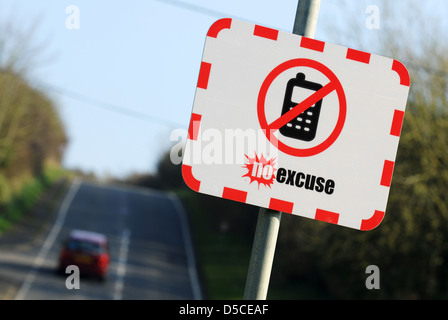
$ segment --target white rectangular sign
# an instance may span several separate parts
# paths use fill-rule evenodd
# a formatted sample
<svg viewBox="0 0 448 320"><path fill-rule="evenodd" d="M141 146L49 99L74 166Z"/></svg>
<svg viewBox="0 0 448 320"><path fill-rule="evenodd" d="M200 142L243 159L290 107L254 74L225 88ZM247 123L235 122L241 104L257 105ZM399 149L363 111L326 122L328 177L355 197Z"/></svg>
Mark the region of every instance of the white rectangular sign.
<svg viewBox="0 0 448 320"><path fill-rule="evenodd" d="M222 19L215 22L208 31L201 64L182 169L184 179L188 186L198 192L362 230L369 230L378 226L384 217L410 83L408 72L402 63L396 60L288 33L233 19Z"/></svg>

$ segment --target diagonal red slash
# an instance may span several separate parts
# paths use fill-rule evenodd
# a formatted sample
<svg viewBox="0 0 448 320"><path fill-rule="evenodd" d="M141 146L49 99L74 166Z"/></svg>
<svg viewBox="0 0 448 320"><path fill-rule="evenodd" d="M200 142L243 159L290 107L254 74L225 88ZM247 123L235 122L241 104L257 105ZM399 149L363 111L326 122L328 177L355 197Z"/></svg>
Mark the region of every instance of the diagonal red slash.
<svg viewBox="0 0 448 320"><path fill-rule="evenodd" d="M330 82L317 91L290 110L284 114L279 118L268 125L268 130L278 130L289 122L294 118L299 116L303 112L322 99L336 89L336 84Z"/></svg>

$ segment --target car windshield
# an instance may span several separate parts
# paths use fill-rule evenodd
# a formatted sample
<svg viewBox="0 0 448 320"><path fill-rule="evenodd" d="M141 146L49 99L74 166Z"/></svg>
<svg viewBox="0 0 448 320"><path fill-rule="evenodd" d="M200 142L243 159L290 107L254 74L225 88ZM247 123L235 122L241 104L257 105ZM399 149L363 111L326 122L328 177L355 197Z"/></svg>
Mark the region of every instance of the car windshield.
<svg viewBox="0 0 448 320"><path fill-rule="evenodd" d="M104 251L101 245L97 243L88 241L83 241L75 239L70 239L72 240L69 240L66 246L69 250L75 251L79 251L84 253L95 254L100 254Z"/></svg>

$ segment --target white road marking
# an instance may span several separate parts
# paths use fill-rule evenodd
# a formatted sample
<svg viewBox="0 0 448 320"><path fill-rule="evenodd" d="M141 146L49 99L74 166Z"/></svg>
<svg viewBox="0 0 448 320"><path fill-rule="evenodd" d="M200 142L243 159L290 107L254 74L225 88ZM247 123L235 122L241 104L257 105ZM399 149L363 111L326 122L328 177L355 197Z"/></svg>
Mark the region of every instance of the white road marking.
<svg viewBox="0 0 448 320"><path fill-rule="evenodd" d="M126 273L126 267L128 251L130 241L130 237L131 233L129 229L123 229L119 253L117 272L117 279L115 285L113 298L116 300L121 300L123 295L124 281L124 277Z"/></svg>
<svg viewBox="0 0 448 320"><path fill-rule="evenodd" d="M81 183L80 183L79 179L75 179L72 184L69 191L65 197L59 209L58 215L56 220L50 232L47 236L39 252L34 261L33 266L31 270L26 277L15 297L16 300L23 300L26 296L31 286L35 279L37 271L38 271L45 261L48 254L64 223L67 212L75 196L79 189Z"/></svg>

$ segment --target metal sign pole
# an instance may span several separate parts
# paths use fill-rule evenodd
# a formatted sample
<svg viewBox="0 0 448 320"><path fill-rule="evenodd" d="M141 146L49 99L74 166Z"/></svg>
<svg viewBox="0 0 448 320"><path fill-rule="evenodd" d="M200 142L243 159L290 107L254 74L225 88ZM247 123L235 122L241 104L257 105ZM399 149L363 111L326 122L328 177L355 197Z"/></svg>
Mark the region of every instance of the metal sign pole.
<svg viewBox="0 0 448 320"><path fill-rule="evenodd" d="M260 208L257 223L253 246L251 255L244 296L244 300L265 300L267 295L268 288L272 266L281 218L282 213L269 210L264 208Z"/></svg>
<svg viewBox="0 0 448 320"><path fill-rule="evenodd" d="M260 208L252 250L244 295L244 300L266 300L270 277L281 218L282 213L262 208ZM293 33L311 38L314 37L317 21L320 4L320 0L299 0L293 29Z"/></svg>
<svg viewBox="0 0 448 320"><path fill-rule="evenodd" d="M293 33L299 35L311 38L314 38L317 22L320 5L321 0L299 0L294 24L293 29Z"/></svg>

